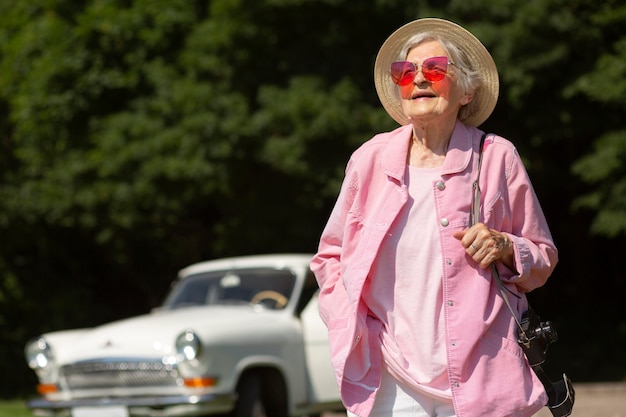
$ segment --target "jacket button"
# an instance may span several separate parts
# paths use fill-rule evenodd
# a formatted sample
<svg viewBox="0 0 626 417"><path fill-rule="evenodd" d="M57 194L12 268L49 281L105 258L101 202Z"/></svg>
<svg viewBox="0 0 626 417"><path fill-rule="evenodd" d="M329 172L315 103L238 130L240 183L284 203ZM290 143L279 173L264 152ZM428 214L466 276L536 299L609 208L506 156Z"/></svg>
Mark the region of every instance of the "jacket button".
<svg viewBox="0 0 626 417"><path fill-rule="evenodd" d="M449 220L446 218L442 218L441 220L441 224L443 227L447 227L449 224Z"/></svg>
<svg viewBox="0 0 626 417"><path fill-rule="evenodd" d="M441 191L443 191L446 187L445 188L445 183L441 180L436 183L436 185L437 189Z"/></svg>

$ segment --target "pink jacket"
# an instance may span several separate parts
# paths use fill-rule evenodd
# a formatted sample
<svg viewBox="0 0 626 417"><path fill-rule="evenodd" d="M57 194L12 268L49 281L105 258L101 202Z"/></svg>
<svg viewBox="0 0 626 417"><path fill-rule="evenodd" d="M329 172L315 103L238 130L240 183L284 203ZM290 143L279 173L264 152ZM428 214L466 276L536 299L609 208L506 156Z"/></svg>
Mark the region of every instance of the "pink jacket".
<svg viewBox="0 0 626 417"><path fill-rule="evenodd" d="M443 289L449 379L457 417L479 417L532 416L547 403L547 397L542 385L527 363L517 340L515 323L488 269L479 268L452 233L468 227L472 185L476 175L477 153L482 131L457 122L443 166L441 179L431 184L436 206L443 263ZM332 359L344 404L352 412L362 417L369 416L381 378L380 322L370 316L361 298L361 293L384 236L407 199L407 188L403 181L412 129L410 125L376 136L356 150L349 161L340 194L321 237L318 252L310 263L321 288L319 301L321 317L328 327ZM557 263L557 253L544 216L525 169L513 144L501 137L488 135L485 145L480 184L482 191L482 222L491 228L507 233L514 242L517 274L502 265L497 265L506 286L521 297L507 297L519 316L529 307L524 293L544 284Z"/></svg>

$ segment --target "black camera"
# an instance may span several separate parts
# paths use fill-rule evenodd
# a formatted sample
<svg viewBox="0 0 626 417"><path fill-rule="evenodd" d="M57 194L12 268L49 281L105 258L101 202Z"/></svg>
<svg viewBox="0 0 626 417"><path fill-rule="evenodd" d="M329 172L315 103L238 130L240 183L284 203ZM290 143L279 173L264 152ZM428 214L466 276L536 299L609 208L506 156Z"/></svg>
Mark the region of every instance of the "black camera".
<svg viewBox="0 0 626 417"><path fill-rule="evenodd" d="M537 314L531 308L523 314L520 323L523 331L518 331L518 342L524 351L530 365L533 366L540 365L545 362L549 345L558 340L558 335L556 329L550 321L542 322Z"/></svg>
<svg viewBox="0 0 626 417"><path fill-rule="evenodd" d="M554 417L563 417L571 415L575 398L575 392L570 379L564 373L562 379L555 382L552 382L541 366L545 361L549 345L558 340L558 336L555 327L550 321L542 322L539 316L531 309L530 309L523 314L520 322L521 327L518 331L518 343L523 350L531 367L542 383L548 396L548 406Z"/></svg>

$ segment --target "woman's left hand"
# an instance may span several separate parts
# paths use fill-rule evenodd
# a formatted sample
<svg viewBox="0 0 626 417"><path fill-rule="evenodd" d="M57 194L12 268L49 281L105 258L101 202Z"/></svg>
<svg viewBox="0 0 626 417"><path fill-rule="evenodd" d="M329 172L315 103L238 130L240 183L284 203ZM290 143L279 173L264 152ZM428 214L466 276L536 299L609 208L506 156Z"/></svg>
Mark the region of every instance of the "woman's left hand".
<svg viewBox="0 0 626 417"><path fill-rule="evenodd" d="M499 261L503 263L512 270L516 269L514 263L514 254L513 243L506 234L489 228L484 223L477 223L468 229L461 231L454 232L453 236L460 241L468 254L483 268L488 268L491 263Z"/></svg>

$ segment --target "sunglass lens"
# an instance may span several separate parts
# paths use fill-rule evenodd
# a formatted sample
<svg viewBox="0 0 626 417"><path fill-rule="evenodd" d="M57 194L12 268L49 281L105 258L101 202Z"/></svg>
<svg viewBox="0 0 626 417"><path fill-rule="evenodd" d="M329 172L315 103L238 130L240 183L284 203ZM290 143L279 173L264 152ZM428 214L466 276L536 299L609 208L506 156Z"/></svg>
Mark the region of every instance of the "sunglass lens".
<svg viewBox="0 0 626 417"><path fill-rule="evenodd" d="M400 86L404 86L410 84L414 80L416 72L416 68L414 64L405 60L400 62L395 62L391 64L391 76L394 83Z"/></svg>
<svg viewBox="0 0 626 417"><path fill-rule="evenodd" d="M433 57L425 60L422 64L422 71L426 79L430 81L439 81L443 79L447 73L448 59L447 57Z"/></svg>

